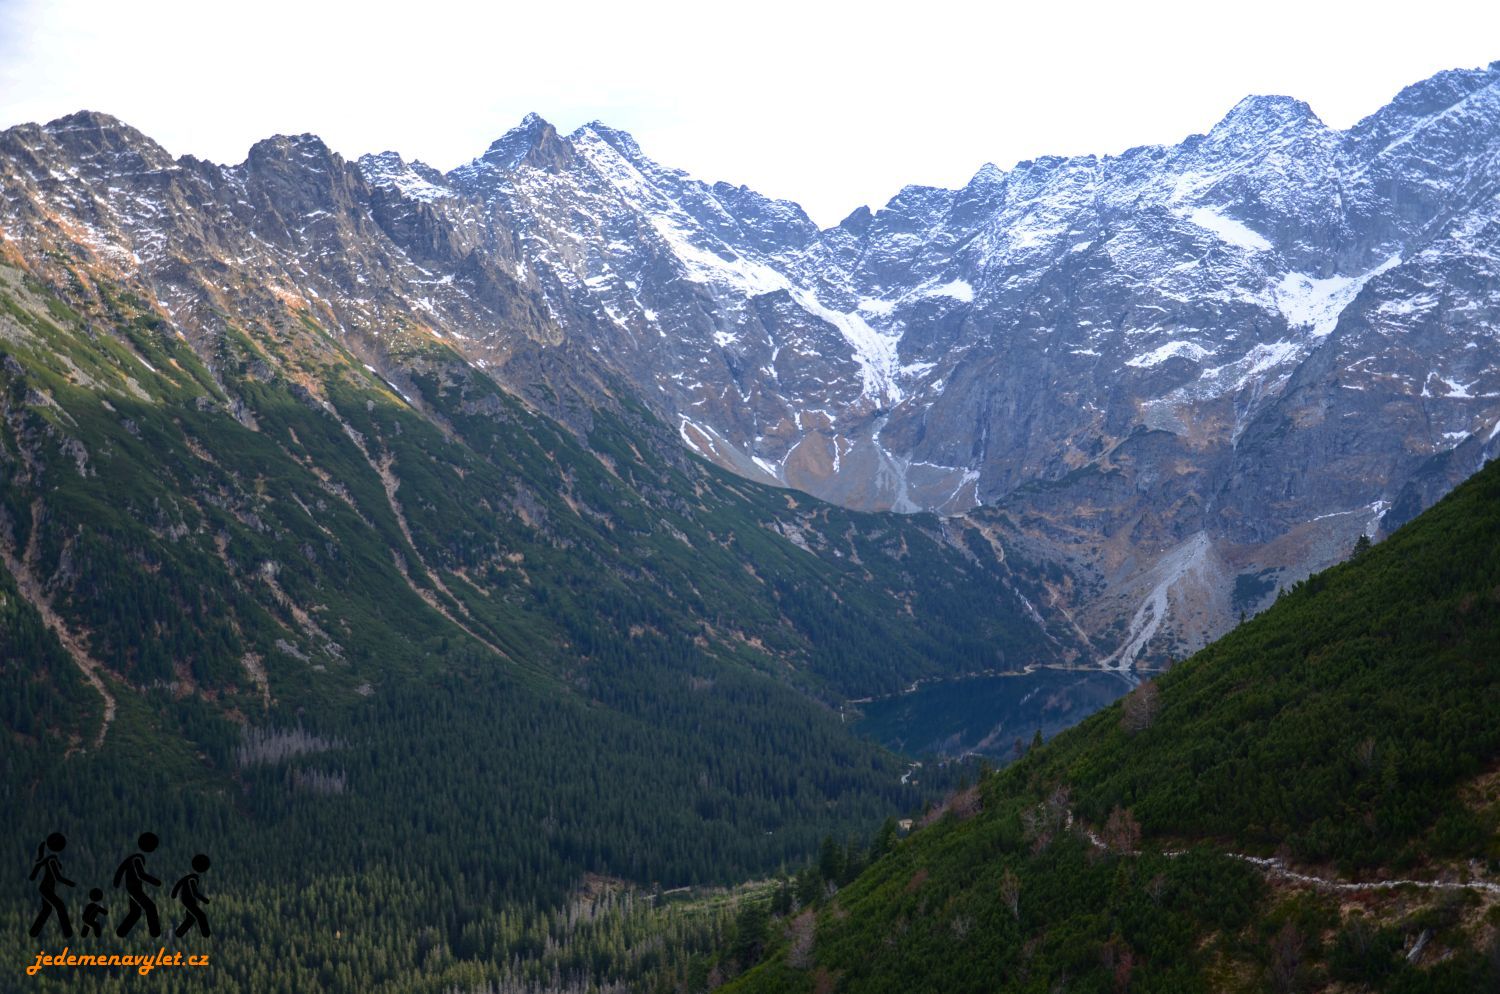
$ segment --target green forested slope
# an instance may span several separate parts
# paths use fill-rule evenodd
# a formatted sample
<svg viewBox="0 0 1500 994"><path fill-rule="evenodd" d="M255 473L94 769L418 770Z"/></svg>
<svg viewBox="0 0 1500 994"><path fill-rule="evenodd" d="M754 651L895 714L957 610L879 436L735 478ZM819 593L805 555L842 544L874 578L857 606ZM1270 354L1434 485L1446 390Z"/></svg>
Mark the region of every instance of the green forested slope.
<svg viewBox="0 0 1500 994"><path fill-rule="evenodd" d="M556 966L544 916L589 874L663 886L733 882L806 858L823 834L861 832L916 799L895 758L847 733L824 701L893 688L923 675L1017 664L1061 650L1018 609L1008 569L988 544L928 520L856 515L732 478L679 453L662 426L623 396L600 406L584 439L530 412L430 336L392 341L382 359L399 388L368 368L306 312L242 320L221 314L218 338L188 343L139 298L89 271L55 292L7 268L0 272L0 704L6 742L0 800L22 845L3 873L6 949L23 950L32 901L28 855L49 830L68 834L67 871L81 882L103 882L142 829L160 834L164 864L210 851L221 916L217 974L152 978L171 987L300 990L432 989ZM564 967L580 974L659 970L676 952L639 964L613 934ZM115 708L100 745L104 697L81 678L93 669ZM44 612L61 621L65 641L46 631Z"/></svg>
<svg viewBox="0 0 1500 994"><path fill-rule="evenodd" d="M733 991L1162 991L1364 990L1477 992L1500 989L1500 777L1500 466L1491 465L1389 539L1286 593L1274 606L1130 697L1087 720L951 802L951 811L897 844L851 884L801 919L786 918L768 961L736 981ZM1327 881L1447 880L1447 888L1322 888L1254 865L1243 857L1279 858L1282 865ZM1411 962L1400 955L1423 943Z"/></svg>

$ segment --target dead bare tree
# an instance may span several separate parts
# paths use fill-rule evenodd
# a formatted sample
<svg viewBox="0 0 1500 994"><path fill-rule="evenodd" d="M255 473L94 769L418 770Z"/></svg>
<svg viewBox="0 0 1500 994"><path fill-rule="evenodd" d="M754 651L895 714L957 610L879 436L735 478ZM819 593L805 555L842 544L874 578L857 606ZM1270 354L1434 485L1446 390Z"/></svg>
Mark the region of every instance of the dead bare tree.
<svg viewBox="0 0 1500 994"><path fill-rule="evenodd" d="M1019 901L1021 889L1020 880L1011 869L1007 868L1001 878L999 889L999 895L1002 902L1010 911L1015 918L1019 919Z"/></svg>
<svg viewBox="0 0 1500 994"><path fill-rule="evenodd" d="M1272 939L1269 976L1273 989L1281 994L1290 994L1298 989L1301 981L1304 949L1304 938L1294 924L1288 921Z"/></svg>
<svg viewBox="0 0 1500 994"><path fill-rule="evenodd" d="M1112 810L1105 824L1102 836L1103 841L1111 852L1122 855L1134 853L1140 849L1141 827L1131 811L1116 805Z"/></svg>
<svg viewBox="0 0 1500 994"><path fill-rule="evenodd" d="M810 909L804 911L795 918L788 929L789 943L787 957L787 963L795 969L806 970L813 966L813 952L815 943L816 921L815 913Z"/></svg>
<svg viewBox="0 0 1500 994"><path fill-rule="evenodd" d="M1069 821L1071 794L1070 789L1065 785L1060 785L1041 803L1022 812L1023 833L1031 843L1033 853L1044 850Z"/></svg>
<svg viewBox="0 0 1500 994"><path fill-rule="evenodd" d="M1157 717L1160 708L1159 691L1154 681L1147 681L1134 689L1125 697L1123 705L1122 725L1127 732L1134 735L1150 727Z"/></svg>

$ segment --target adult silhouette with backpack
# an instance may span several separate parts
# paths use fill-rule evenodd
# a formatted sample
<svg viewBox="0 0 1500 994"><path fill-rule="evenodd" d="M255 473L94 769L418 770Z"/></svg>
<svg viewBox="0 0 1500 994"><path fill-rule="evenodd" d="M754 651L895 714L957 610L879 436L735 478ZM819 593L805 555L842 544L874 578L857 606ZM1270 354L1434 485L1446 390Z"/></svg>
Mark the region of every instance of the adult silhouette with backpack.
<svg viewBox="0 0 1500 994"><path fill-rule="evenodd" d="M203 937L208 937L211 933L206 916L199 906L199 902L208 903L209 899L198 890L199 875L210 869L210 859L206 854L198 853L192 860L193 873L187 874L177 881L171 891L171 896L180 900L188 916L175 928L175 935L181 937L195 924Z"/></svg>
<svg viewBox="0 0 1500 994"><path fill-rule="evenodd" d="M113 886L118 889L123 881L130 903L129 911L115 931L120 938L128 935L144 911L150 936L157 937L161 932L157 908L153 900L145 893L144 884L159 886L162 882L145 871L145 855L153 852L158 847L158 837L148 831L138 837L139 852L133 854L120 864L114 875Z"/></svg>
<svg viewBox="0 0 1500 994"><path fill-rule="evenodd" d="M62 851L67 843L62 833L53 832L39 845L29 879L34 880L40 875L39 891L44 903L43 907L31 927L29 933L33 938L40 935L49 916L55 912L58 918L63 937L70 938L73 933L66 907L56 893L56 886L60 883L69 887L75 886L75 882L63 876L60 861L56 854Z"/></svg>

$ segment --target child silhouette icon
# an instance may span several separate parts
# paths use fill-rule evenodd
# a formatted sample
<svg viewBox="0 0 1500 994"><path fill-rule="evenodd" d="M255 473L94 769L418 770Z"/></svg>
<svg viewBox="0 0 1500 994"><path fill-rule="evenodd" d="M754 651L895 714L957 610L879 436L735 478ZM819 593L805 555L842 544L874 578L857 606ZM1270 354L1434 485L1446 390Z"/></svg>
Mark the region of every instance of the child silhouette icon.
<svg viewBox="0 0 1500 994"><path fill-rule="evenodd" d="M100 902L104 896L100 888L92 888L89 893L90 903L85 906L82 917L83 924L81 930L81 936L93 935L98 936L102 934L102 920L106 914L106 909Z"/></svg>

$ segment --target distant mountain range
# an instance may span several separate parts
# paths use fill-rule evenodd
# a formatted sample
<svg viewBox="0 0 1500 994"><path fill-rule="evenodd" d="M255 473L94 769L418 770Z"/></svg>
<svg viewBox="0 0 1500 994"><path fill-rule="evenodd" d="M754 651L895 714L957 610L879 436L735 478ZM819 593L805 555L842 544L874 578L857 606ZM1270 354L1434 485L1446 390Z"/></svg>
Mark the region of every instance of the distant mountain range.
<svg viewBox="0 0 1500 994"><path fill-rule="evenodd" d="M76 263L135 286L148 308L203 351L221 336L227 319L306 313L421 407L406 359L415 342L440 342L538 409L582 431L594 406L626 391L674 428L685 448L753 480L789 486L852 508L953 515L1020 553L1040 594L1033 610L1073 633L1066 656L1119 668L1158 664L1198 646L1294 580L1345 556L1359 534L1377 535L1412 516L1496 453L1500 418L1500 298L1496 283L1500 186L1500 62L1486 69L1438 73L1345 132L1326 128L1303 102L1249 96L1206 134L1108 157L1048 158L980 171L959 191L909 186L884 206L820 231L797 205L723 183L707 184L648 159L629 135L595 122L564 136L533 114L470 163L444 174L389 151L347 163L312 135L266 139L237 167L169 156L146 136L92 112L0 134L3 252L55 283Z"/></svg>
<svg viewBox="0 0 1500 994"><path fill-rule="evenodd" d="M1248 97L1206 135L1108 158L1050 159L982 170L961 190L913 188L822 231L795 205L658 166L625 134L594 123L565 136L533 115L470 163L444 174L390 152L347 162L311 135L268 138L236 166L176 157L122 122L92 111L0 132L0 733L8 744L0 794L27 849L64 827L79 872L149 825L168 853L208 852L237 921L214 934L220 973L178 977L179 989L477 990L705 989L713 947L734 930L745 966L761 952L716 895L686 910L643 890L760 879L823 848L829 874L804 873L808 900L856 876L870 828L960 780L953 765L914 766L856 734L862 704L899 713L925 683L968 698L956 730L938 699L916 730L884 728L883 741L1020 756L1040 723L1054 729L1291 591L1280 606L1142 694L1002 776L947 802L960 824L923 831L848 892L849 924L802 922L746 989L822 989L910 947L938 972L965 960L963 938L991 925L1020 942L985 947L1103 988L1129 956L1252 977L1240 944L1281 923L1248 857L1454 873L1493 836L1493 737L1480 658L1493 642L1492 469L1418 526L1327 574L1298 582L1420 513L1500 449L1500 66L1435 75L1343 133L1288 98ZM1430 929L1462 980L1482 975L1476 928L1418 909L1347 937L1394 954L1400 929ZM1132 805L1148 846L1184 835L1218 854L1142 856L1147 889L1130 883L1131 822L1114 819L1114 846L1088 837ZM987 715L960 676L1018 690L1013 716ZM1002 887L1000 851L1024 893L1005 910L968 886ZM917 923L936 938L903 948L868 930ZM1308 904L1295 923L1306 949L1329 910ZM31 917L20 886L0 906L0 922ZM963 974L952 989L992 990L991 975Z"/></svg>

